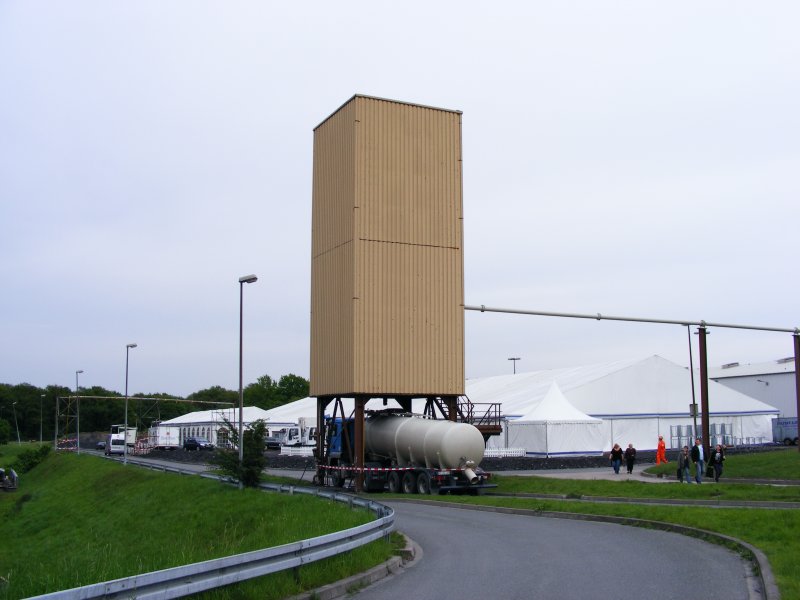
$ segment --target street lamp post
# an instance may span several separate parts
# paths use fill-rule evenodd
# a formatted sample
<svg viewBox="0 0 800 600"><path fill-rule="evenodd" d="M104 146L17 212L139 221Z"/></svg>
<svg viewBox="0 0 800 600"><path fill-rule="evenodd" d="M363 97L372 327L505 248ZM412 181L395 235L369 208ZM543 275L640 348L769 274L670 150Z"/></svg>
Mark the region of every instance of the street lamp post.
<svg viewBox="0 0 800 600"><path fill-rule="evenodd" d="M12 402L12 406L14 417L18 441L18 445L22 444L21 443L17 419L16 415L15 406L17 402L15 401L16 402Z"/></svg>
<svg viewBox="0 0 800 600"><path fill-rule="evenodd" d="M252 283L257 281L256 275L247 275L239 278L240 288L240 315L239 348L239 417L238 430L239 452L239 467L240 475L239 488L243 489L243 484L241 477L243 466L243 287L244 283Z"/></svg>
<svg viewBox="0 0 800 600"><path fill-rule="evenodd" d="M129 349L138 347L136 343L126 344L126 359L125 382L125 419L124 428L123 463L127 465L127 452L128 424L128 376L129 354Z"/></svg>
<svg viewBox="0 0 800 600"><path fill-rule="evenodd" d="M518 357L512 357L507 359L510 361L512 361L513 367L513 374L517 373L515 368L516 366L516 361L518 361L522 359Z"/></svg>
<svg viewBox="0 0 800 600"><path fill-rule="evenodd" d="M43 441L43 401L46 395L42 394L40 396L40 445Z"/></svg>
<svg viewBox="0 0 800 600"><path fill-rule="evenodd" d="M80 402L78 393L79 389L78 379L78 375L84 372L83 370L77 370L76 373L76 422L77 422L76 427L77 432L76 437L76 446L78 454L80 454Z"/></svg>

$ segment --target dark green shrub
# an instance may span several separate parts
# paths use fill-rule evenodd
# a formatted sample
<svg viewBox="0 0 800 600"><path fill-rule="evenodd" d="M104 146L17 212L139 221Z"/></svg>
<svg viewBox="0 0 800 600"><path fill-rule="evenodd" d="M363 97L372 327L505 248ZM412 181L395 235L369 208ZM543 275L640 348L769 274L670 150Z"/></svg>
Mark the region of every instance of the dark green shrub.
<svg viewBox="0 0 800 600"><path fill-rule="evenodd" d="M243 431L243 461L240 467L238 449L219 449L212 460L225 475L242 482L245 487L256 487L260 482L261 474L266 465L265 452L266 422L259 420L251 424L249 428ZM226 421L230 432L229 436L234 446L238 446L238 430Z"/></svg>
<svg viewBox="0 0 800 600"><path fill-rule="evenodd" d="M20 474L28 472L42 462L49 454L52 448L48 445L42 445L37 448L26 450L19 454L15 462L12 466L17 473Z"/></svg>

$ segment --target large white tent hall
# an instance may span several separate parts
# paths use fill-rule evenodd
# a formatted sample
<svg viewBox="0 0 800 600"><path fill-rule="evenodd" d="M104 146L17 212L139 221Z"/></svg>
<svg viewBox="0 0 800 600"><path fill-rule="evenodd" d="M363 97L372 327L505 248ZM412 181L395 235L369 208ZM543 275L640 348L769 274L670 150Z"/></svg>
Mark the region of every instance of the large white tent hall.
<svg viewBox="0 0 800 600"><path fill-rule="evenodd" d="M192 412L169 420L163 421L162 425L179 426L179 441L182 445L184 440L190 437L198 437L207 439L216 446L225 446L228 442L228 426L226 421L238 429L239 417L238 407L206 410ZM268 412L258 407L243 407L243 421L244 427L258 420L269 420Z"/></svg>
<svg viewBox="0 0 800 600"><path fill-rule="evenodd" d="M622 361L587 366L484 378L467 383L467 392L473 403L500 402L507 425L502 435L489 440L488 447L511 447L514 423L528 418L535 407L543 403L552 384L557 383L566 402L579 411L602 421L602 450L608 451L615 442L624 447L631 442L638 450L655 450L659 434L663 436L669 449L691 444L693 419L690 415L692 388L689 370L658 356L643 359ZM778 413L776 408L709 380L709 406L712 441L731 445L764 443L771 440L771 419ZM588 440L596 440L594 431L587 422L582 433L573 431L569 434L575 440L585 439L583 446L576 442L547 454L593 454ZM695 369L696 400L699 407L699 376ZM533 446L525 446L526 453L534 455L542 453Z"/></svg>
<svg viewBox="0 0 800 600"><path fill-rule="evenodd" d="M503 434L489 438L487 448L521 447L531 456L578 455L593 455L609 451L614 442L626 447L631 442L638 450L655 450L659 434L663 436L669 448L677 448L691 441L693 420L689 413L692 400L692 385L688 369L658 356L586 366L471 379L466 381L466 394L473 403L499 403L504 420ZM771 440L771 419L780 412L774 407L709 380L709 406L712 437L731 445L764 443ZM298 423L301 418L315 423L316 399L306 398L265 412L269 424ZM344 410L349 416L353 406L352 400L343 399ZM699 376L695 368L696 401L699 407ZM424 400L415 401L414 411L422 413ZM390 400L389 407L398 406Z"/></svg>

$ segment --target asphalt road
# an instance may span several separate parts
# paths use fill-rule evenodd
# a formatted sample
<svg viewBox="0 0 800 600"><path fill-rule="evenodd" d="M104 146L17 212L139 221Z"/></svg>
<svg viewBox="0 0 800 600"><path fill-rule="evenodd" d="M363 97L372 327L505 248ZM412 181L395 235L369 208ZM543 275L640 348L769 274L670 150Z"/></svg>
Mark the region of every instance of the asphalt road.
<svg viewBox="0 0 800 600"><path fill-rule="evenodd" d="M397 510L397 527L422 547L424 558L400 573L366 588L356 596L361 600L407 600L411 598L444 598L521 600L542 599L577 600L598 599L607 600L748 599L747 565L735 554L718 546L677 534L605 523L512 515L403 503L386 502Z"/></svg>
<svg viewBox="0 0 800 600"><path fill-rule="evenodd" d="M446 598L508 600L590 600L596 598L603 600L656 600L693 599L748 600L748 565L735 554L721 547L678 534L605 523L495 513L389 501L397 513L396 527L421 546L424 558L395 576L380 581L357 594L358 600L407 600L411 598ZM572 478L615 478L602 469L570 474ZM180 467L199 472L207 470L207 465L181 463ZM301 472L274 470L274 473L300 478ZM148 459L164 466L173 466L172 461Z"/></svg>

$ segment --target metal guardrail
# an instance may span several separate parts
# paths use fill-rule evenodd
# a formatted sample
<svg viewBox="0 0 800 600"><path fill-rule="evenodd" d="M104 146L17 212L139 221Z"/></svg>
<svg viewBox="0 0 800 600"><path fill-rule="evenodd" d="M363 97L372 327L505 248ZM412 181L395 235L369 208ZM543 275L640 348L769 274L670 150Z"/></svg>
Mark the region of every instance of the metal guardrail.
<svg viewBox="0 0 800 600"><path fill-rule="evenodd" d="M261 484L259 488L282 493L312 495L369 509L378 517L375 521L339 532L274 547L99 583L32 597L38 599L71 600L78 598L85 600L108 598L127 598L140 600L177 598L293 568L352 550L388 535L394 528L394 510L380 503L335 491L280 484ZM202 477L225 480L219 476L206 473L198 473L129 459L127 463L168 472L198 475Z"/></svg>

